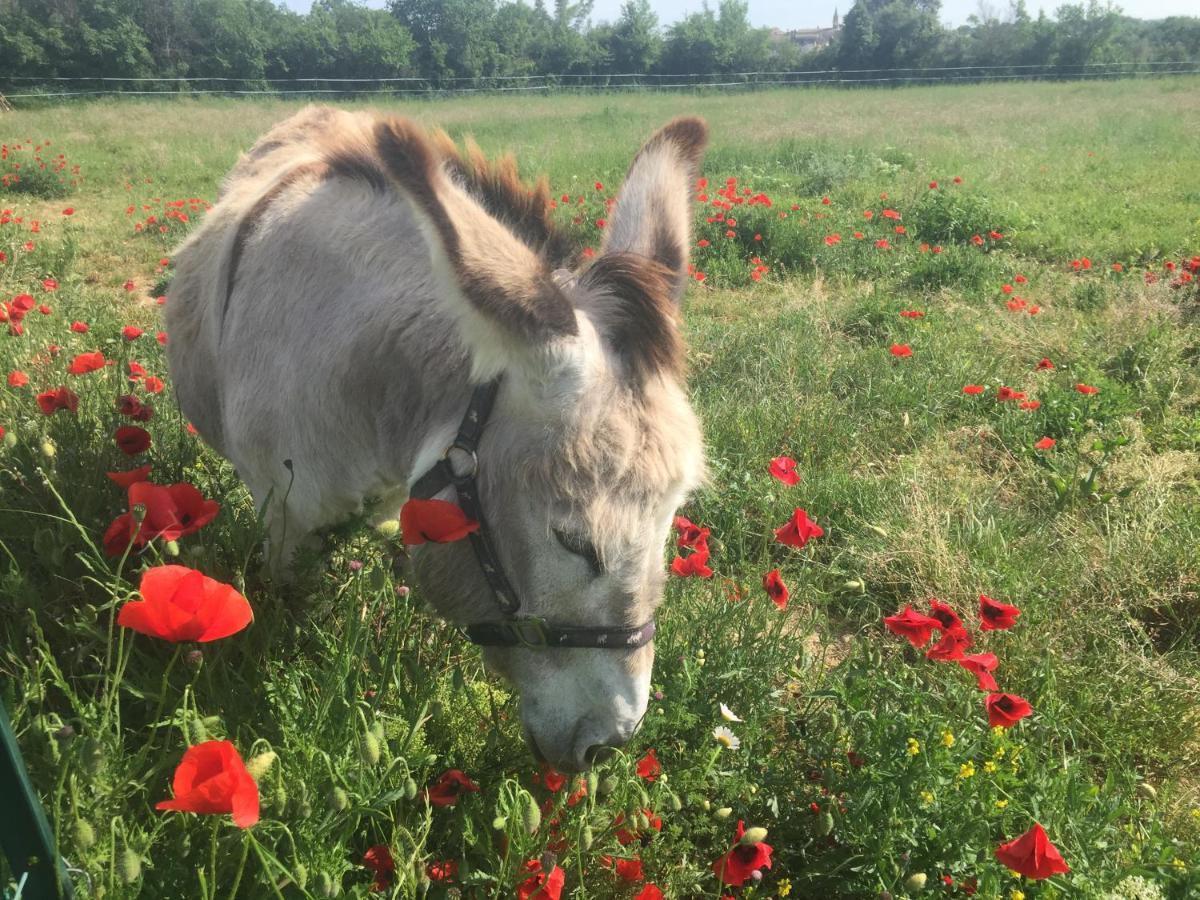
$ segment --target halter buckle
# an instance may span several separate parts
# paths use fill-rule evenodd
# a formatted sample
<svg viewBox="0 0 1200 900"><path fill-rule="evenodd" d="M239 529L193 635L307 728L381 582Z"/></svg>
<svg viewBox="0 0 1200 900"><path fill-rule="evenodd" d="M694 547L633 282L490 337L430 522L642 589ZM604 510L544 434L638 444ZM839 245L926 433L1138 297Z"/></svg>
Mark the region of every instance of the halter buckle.
<svg viewBox="0 0 1200 900"><path fill-rule="evenodd" d="M536 649L548 647L547 622L539 617L522 617L508 620L506 625L519 645L527 648Z"/></svg>
<svg viewBox="0 0 1200 900"><path fill-rule="evenodd" d="M477 475L479 468L478 456L474 448L467 446L457 440L445 449L442 458L448 468L454 482L459 483L472 479ZM465 471L460 471L451 454L456 452L466 455L469 466Z"/></svg>

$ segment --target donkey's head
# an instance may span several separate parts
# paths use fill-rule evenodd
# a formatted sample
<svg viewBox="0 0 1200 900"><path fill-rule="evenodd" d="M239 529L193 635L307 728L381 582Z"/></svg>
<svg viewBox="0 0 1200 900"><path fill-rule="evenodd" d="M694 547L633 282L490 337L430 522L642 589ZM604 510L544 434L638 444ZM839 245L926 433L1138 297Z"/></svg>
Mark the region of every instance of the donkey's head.
<svg viewBox="0 0 1200 900"><path fill-rule="evenodd" d="M679 119L655 134L636 156L612 211L603 245L592 262L574 271L552 268L553 234L529 209L547 203L544 191L534 194L528 210L513 209L524 194L511 189L505 201L504 172L465 162L398 122L382 123L377 133L379 150L393 178L414 202L457 331L468 351L477 383L503 375L500 394L478 450L478 485L484 519L499 563L519 600L521 616L539 617L551 625L615 631L651 621L664 589L664 547L675 510L703 475L701 432L682 388L683 347L679 329L679 304L686 286L691 196L707 132L701 120ZM486 647L487 663L514 683L521 695L523 728L534 752L562 770L584 770L604 748L623 745L634 732L647 706L654 647L650 643L631 649ZM417 547L413 562L425 593L445 616L463 625L502 620L496 599L468 542Z"/></svg>

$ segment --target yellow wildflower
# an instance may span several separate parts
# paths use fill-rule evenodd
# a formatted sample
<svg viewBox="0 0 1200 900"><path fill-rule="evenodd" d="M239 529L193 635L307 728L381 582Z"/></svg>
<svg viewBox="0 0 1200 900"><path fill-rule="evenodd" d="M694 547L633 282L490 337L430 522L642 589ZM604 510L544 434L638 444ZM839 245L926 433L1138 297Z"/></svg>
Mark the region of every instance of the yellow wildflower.
<svg viewBox="0 0 1200 900"><path fill-rule="evenodd" d="M928 806L933 804L935 800L935 796L930 790L923 790L920 794L921 801L923 805Z"/></svg>
<svg viewBox="0 0 1200 900"><path fill-rule="evenodd" d="M1025 900L1025 896L1024 892L1018 889L1013 889L1010 893L1009 900Z"/></svg>
<svg viewBox="0 0 1200 900"><path fill-rule="evenodd" d="M1003 810L1007 807L1009 803L1009 799L1000 799L995 801L995 805L997 809Z"/></svg>
<svg viewBox="0 0 1200 900"><path fill-rule="evenodd" d="M1180 858L1177 857L1173 859L1171 866L1172 865L1177 871L1182 872L1186 871L1186 865L1184 861Z"/></svg>
<svg viewBox="0 0 1200 900"><path fill-rule="evenodd" d="M777 895L781 898L786 897L791 893L792 887L790 880L785 878L779 882L777 889Z"/></svg>
<svg viewBox="0 0 1200 900"><path fill-rule="evenodd" d="M941 742L944 747L949 748L953 747L955 743L955 737L951 731L947 730L942 733Z"/></svg>
<svg viewBox="0 0 1200 900"><path fill-rule="evenodd" d="M907 753L910 757L918 755L920 752L920 742L914 737L907 738Z"/></svg>
<svg viewBox="0 0 1200 900"><path fill-rule="evenodd" d="M995 762L989 760L984 762L983 767L984 771L989 774L995 773L998 767Z"/></svg>
<svg viewBox="0 0 1200 900"><path fill-rule="evenodd" d="M968 760L968 761L960 765L958 776L959 778L964 780L972 777L976 774L976 770L972 761Z"/></svg>

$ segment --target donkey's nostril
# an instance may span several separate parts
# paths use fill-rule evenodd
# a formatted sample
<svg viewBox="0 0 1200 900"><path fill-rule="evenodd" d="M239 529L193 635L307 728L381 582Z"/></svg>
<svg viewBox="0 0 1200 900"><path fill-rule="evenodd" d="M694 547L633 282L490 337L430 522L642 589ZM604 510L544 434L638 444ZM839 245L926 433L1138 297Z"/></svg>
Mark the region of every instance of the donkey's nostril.
<svg viewBox="0 0 1200 900"><path fill-rule="evenodd" d="M585 755L585 759L589 766L598 764L610 758L615 751L614 747L607 745L593 745L586 750Z"/></svg>

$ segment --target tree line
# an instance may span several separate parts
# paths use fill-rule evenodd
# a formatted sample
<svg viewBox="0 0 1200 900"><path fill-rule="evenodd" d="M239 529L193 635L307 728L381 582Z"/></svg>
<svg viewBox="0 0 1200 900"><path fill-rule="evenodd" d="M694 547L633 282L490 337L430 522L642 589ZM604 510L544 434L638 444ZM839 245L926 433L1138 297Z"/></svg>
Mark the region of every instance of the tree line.
<svg viewBox="0 0 1200 900"><path fill-rule="evenodd" d="M1068 65L1189 60L1200 63L1200 18L1178 17L1149 22L1123 16L1116 7L1093 0L1060 6L1054 15L1030 16L1021 0L1000 14L983 12L959 28L945 28L939 21L940 0L856 0L831 44L813 50L749 22L747 0L721 0L664 27L646 0L626 0L616 21L593 23L593 0L533 0L393 0L387 9L372 9L352 0L316 0L306 15L265 0L0 0L0 88L11 92L26 79L53 77L233 78L252 88L273 79L421 77L438 86L451 80L543 74L596 75L639 73L671 75L739 72L951 66Z"/></svg>

